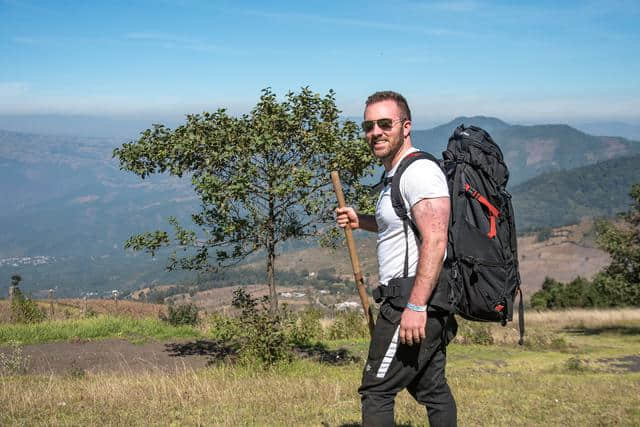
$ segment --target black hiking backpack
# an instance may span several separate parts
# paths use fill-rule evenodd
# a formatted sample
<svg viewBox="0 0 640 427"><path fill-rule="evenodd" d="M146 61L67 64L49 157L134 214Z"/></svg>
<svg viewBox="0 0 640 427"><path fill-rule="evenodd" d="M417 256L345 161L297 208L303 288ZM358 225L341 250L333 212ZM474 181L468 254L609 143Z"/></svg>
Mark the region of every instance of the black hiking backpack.
<svg viewBox="0 0 640 427"><path fill-rule="evenodd" d="M511 197L506 188L509 175L501 150L488 133L479 127L459 125L449 139L447 150L443 152L443 160L438 160L430 154L420 151L411 153L402 160L391 180L391 199L396 214L411 227L415 234L420 240L420 233L408 216L399 188L401 175L411 163L419 159L428 159L437 163L443 170L447 179L451 201L451 210L448 232L447 256L439 282L429 301L429 308L455 313L466 319L474 321L499 322L504 326L507 321L512 321L516 294L520 293L519 312L520 345L523 343L524 327L524 312L518 263L516 234Z"/></svg>

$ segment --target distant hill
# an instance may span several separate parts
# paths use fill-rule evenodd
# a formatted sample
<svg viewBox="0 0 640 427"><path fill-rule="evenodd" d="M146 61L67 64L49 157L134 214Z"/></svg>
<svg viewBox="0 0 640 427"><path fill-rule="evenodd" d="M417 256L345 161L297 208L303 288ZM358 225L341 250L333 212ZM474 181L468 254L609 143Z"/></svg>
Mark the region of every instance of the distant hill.
<svg viewBox="0 0 640 427"><path fill-rule="evenodd" d="M632 183L640 183L640 155L617 158L574 169L542 174L511 189L512 199L516 216L516 224L519 231L544 227L555 227L578 222L583 217L611 216L619 212L627 211L632 200L628 195Z"/></svg>
<svg viewBox="0 0 640 427"><path fill-rule="evenodd" d="M159 254L156 261L142 253L135 257L123 251L123 242L134 233L168 228L167 217L173 215L184 221L189 221L189 214L199 208L188 178L179 179L164 175L141 180L135 175L121 171L111 152L129 139L44 135L0 130L0 191L4 201L0 214L0 281L16 272L23 275L25 285L34 290L63 285L75 297L80 290L110 290L120 286L132 289L156 280L165 281L194 280L194 275L163 272L167 254ZM520 228L543 226L565 223L583 215L586 210L576 199L575 203L546 215L529 209L536 204L535 197L544 197L551 190L539 190L537 194L515 184L542 173L570 168L638 151L640 143L619 138L593 137L565 125L513 126L496 118L476 116L459 118L426 131L413 131L416 144L437 154L444 149L449 135L458 123L475 124L489 130L503 148L512 172L511 184L519 211L518 220ZM301 247L297 242L291 242L282 251ZM618 183L617 193L626 195L627 188ZM562 173L549 179L565 179ZM528 184L534 192L537 185ZM592 180L583 178L589 186Z"/></svg>
<svg viewBox="0 0 640 427"><path fill-rule="evenodd" d="M474 117L460 117L448 123L429 130L412 132L412 142L418 147L439 157L446 148L449 136L460 123L479 126L488 131L502 150L511 173L510 186L514 186L542 173L558 170L570 169L617 157L640 153L640 142L618 137L591 136L566 125L536 125L530 126L510 125L496 118L478 116Z"/></svg>
<svg viewBox="0 0 640 427"><path fill-rule="evenodd" d="M472 125L480 127L484 129L492 135L501 129L508 128L510 125L499 119L491 117L479 116L468 117L462 116L456 118L449 122L427 130L412 130L411 137L413 145L421 149L431 153L441 158L441 153L445 150L449 138L453 132L453 130L461 124L468 126Z"/></svg>
<svg viewBox="0 0 640 427"><path fill-rule="evenodd" d="M627 123L621 122L592 122L588 123L581 123L573 126L584 132L593 135L614 136L618 136L633 140L640 140L640 124Z"/></svg>
<svg viewBox="0 0 640 427"><path fill-rule="evenodd" d="M2 228L0 235L0 257L24 255L97 256L114 252L122 253L122 242L135 231L144 231L166 225L166 218L171 215L187 219L198 203L188 181L165 176L156 176L143 181L132 174L120 171L117 162L111 158L112 151L120 142L112 139L47 136L0 131L0 187L5 203L0 213Z"/></svg>
<svg viewBox="0 0 640 427"><path fill-rule="evenodd" d="M0 192L4 201L0 214L0 281L17 272L23 276L26 291L60 286L60 296L78 296L79 292L98 291L127 287L132 288L157 280L177 281L194 275L165 272L166 256L154 262L147 254L130 255L123 250L123 242L133 233L169 228L166 219L172 215L187 221L198 202L188 181L165 176L155 176L144 181L131 174L120 171L117 162L111 158L112 149L124 142L113 138L93 138L39 135L5 131L0 131Z"/></svg>

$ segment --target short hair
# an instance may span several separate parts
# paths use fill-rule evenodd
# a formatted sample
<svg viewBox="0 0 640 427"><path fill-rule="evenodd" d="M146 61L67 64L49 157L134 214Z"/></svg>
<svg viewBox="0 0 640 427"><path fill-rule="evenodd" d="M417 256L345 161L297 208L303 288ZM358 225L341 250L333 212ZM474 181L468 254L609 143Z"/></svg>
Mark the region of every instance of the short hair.
<svg viewBox="0 0 640 427"><path fill-rule="evenodd" d="M393 100L404 115L403 119L411 120L411 112L406 99L400 94L394 91L378 91L368 97L365 104L365 109L372 104L383 101L388 100Z"/></svg>

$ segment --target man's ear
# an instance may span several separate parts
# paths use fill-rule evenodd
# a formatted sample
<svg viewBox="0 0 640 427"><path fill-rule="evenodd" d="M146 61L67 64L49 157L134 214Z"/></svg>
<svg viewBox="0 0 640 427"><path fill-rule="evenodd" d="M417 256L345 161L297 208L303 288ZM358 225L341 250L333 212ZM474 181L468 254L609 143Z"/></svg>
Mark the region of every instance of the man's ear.
<svg viewBox="0 0 640 427"><path fill-rule="evenodd" d="M410 134L411 130L411 121L409 120L405 120L403 123L403 134L406 139Z"/></svg>

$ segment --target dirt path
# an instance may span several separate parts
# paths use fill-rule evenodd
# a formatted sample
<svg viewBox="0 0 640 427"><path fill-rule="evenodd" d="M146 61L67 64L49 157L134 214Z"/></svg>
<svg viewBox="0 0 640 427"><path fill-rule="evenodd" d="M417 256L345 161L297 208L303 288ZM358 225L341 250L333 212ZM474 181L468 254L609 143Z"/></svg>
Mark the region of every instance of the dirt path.
<svg viewBox="0 0 640 427"><path fill-rule="evenodd" d="M20 348L19 353L13 348L0 345L0 356L4 356L4 360L18 360L20 373L31 374L58 374L81 375L85 373L116 372L135 373L145 371L163 371L168 372L186 368L196 369L216 363L235 360L238 356L233 349L215 341L205 340L188 341L152 342L141 344L134 344L124 340L111 339L98 341L63 342L27 345ZM324 363L337 365L358 361L360 356L353 355L348 349L331 350L321 346L294 348L298 356ZM0 373L4 367L0 363Z"/></svg>
<svg viewBox="0 0 640 427"><path fill-rule="evenodd" d="M138 372L148 370L158 370L171 371L185 367L198 368L206 366L216 360L225 356L225 349L221 348L211 341L153 342L141 344L134 344L124 340L112 340L73 342L63 342L29 345L22 346L22 356L26 366L26 373L35 373L80 374L85 371L93 373L114 371L131 372ZM15 356L14 349L6 347L0 347L0 352L9 357Z"/></svg>

